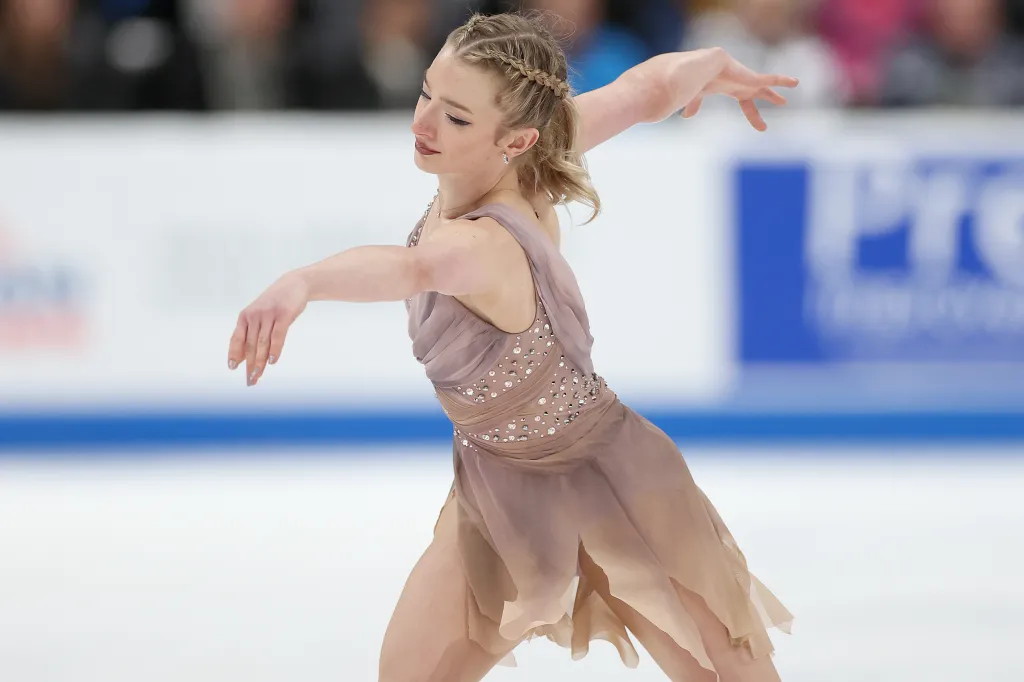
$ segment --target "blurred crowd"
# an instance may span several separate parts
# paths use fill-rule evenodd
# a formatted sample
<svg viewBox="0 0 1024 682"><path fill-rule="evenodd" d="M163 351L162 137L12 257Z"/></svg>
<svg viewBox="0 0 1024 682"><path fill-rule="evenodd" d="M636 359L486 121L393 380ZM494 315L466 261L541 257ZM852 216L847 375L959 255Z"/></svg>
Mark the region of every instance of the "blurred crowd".
<svg viewBox="0 0 1024 682"><path fill-rule="evenodd" d="M414 106L423 72L449 32L475 10L490 13L521 8L543 10L567 48L575 91L582 92L604 85L630 67L657 53L720 45L754 69L798 76L803 83L791 96L791 107L1024 106L1024 0L531 0L512 2L497 0L0 0L0 110L10 111L279 110L382 110Z"/></svg>

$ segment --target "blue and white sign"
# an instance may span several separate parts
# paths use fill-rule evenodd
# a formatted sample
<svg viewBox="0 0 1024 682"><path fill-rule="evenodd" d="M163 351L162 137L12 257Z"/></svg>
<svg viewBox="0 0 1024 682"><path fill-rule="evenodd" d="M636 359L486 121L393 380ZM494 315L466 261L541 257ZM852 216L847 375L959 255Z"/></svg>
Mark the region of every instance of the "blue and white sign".
<svg viewBox="0 0 1024 682"><path fill-rule="evenodd" d="M741 161L735 168L733 191L738 245L739 362L749 371L771 366L822 373L842 367L876 370L886 366L899 367L899 381L906 383L917 366L920 381L934 386L944 370L1002 367L1019 379L1024 368L1024 156L976 158L957 156L846 155L842 157Z"/></svg>

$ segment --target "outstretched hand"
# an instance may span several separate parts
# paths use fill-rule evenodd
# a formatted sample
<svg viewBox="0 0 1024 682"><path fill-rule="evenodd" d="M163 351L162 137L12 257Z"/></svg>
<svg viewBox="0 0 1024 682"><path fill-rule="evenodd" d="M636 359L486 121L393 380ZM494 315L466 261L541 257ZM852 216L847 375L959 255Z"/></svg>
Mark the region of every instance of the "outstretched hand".
<svg viewBox="0 0 1024 682"><path fill-rule="evenodd" d="M306 307L308 300L308 287L298 276L286 275L277 281L240 313L229 347L228 366L233 370L245 361L247 385L254 386L261 376L267 364L275 364L280 357L288 329Z"/></svg>
<svg viewBox="0 0 1024 682"><path fill-rule="evenodd" d="M777 105L785 105L788 100L774 88L792 88L798 86L798 80L792 77L774 74L762 74L754 71L726 53L725 58L725 66L716 77L709 81L697 96L684 106L681 115L685 118L690 118L697 114L706 95L722 94L736 99L747 119L755 129L763 132L768 128L754 100L762 100Z"/></svg>

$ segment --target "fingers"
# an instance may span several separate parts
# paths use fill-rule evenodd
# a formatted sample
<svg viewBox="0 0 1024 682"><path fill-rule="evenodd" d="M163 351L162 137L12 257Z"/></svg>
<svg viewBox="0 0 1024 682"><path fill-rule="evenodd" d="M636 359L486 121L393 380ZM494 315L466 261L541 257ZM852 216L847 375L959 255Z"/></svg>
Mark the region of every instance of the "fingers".
<svg viewBox="0 0 1024 682"><path fill-rule="evenodd" d="M703 97L698 96L689 102L684 108L682 112L682 118L691 118L697 114L701 106L703 99Z"/></svg>
<svg viewBox="0 0 1024 682"><path fill-rule="evenodd" d="M257 337L255 362L252 373L249 376L250 385L255 385L261 377L267 364L271 343L271 333L275 323L273 317L262 321L260 325L260 331Z"/></svg>
<svg viewBox="0 0 1024 682"><path fill-rule="evenodd" d="M253 385L256 374L256 364L257 346L261 325L261 320L257 318L250 321L246 335L245 352L246 371L247 385Z"/></svg>
<svg viewBox="0 0 1024 682"><path fill-rule="evenodd" d="M779 106L783 106L787 103L787 99L782 95L770 88L763 88L757 93L756 97L758 98Z"/></svg>
<svg viewBox="0 0 1024 682"><path fill-rule="evenodd" d="M758 131L763 132L767 129L767 125L759 112L755 103L751 100L745 100L740 102L741 109L749 122Z"/></svg>
<svg viewBox="0 0 1024 682"><path fill-rule="evenodd" d="M795 87L799 84L799 80L797 78L775 74L764 77L765 82L764 84L770 87L784 87L791 88Z"/></svg>
<svg viewBox="0 0 1024 682"><path fill-rule="evenodd" d="M254 386L262 376L268 364L275 364L280 358L289 325L286 319L267 313L243 312L240 316L229 345L228 361L229 369L234 370L244 361L247 385Z"/></svg>
<svg viewBox="0 0 1024 682"><path fill-rule="evenodd" d="M245 359L245 344L248 325L246 319L242 316L240 316L229 343L228 364L230 370L236 369L241 362Z"/></svg>
<svg viewBox="0 0 1024 682"><path fill-rule="evenodd" d="M282 320L276 320L271 331L269 346L269 354L268 358L269 364L275 364L281 356L288 328L288 325Z"/></svg>

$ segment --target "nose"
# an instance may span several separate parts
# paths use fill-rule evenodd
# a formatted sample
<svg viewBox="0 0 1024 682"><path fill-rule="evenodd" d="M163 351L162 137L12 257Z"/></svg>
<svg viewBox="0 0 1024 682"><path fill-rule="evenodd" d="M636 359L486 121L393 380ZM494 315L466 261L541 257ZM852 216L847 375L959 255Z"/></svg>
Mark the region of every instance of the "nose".
<svg viewBox="0 0 1024 682"><path fill-rule="evenodd" d="M411 132L418 137L423 137L429 139L433 137L433 126L430 124L426 106L421 106L416 109L411 127Z"/></svg>
<svg viewBox="0 0 1024 682"><path fill-rule="evenodd" d="M417 137L430 138L430 133L429 128L425 123L422 117L415 117L411 127L411 132Z"/></svg>

